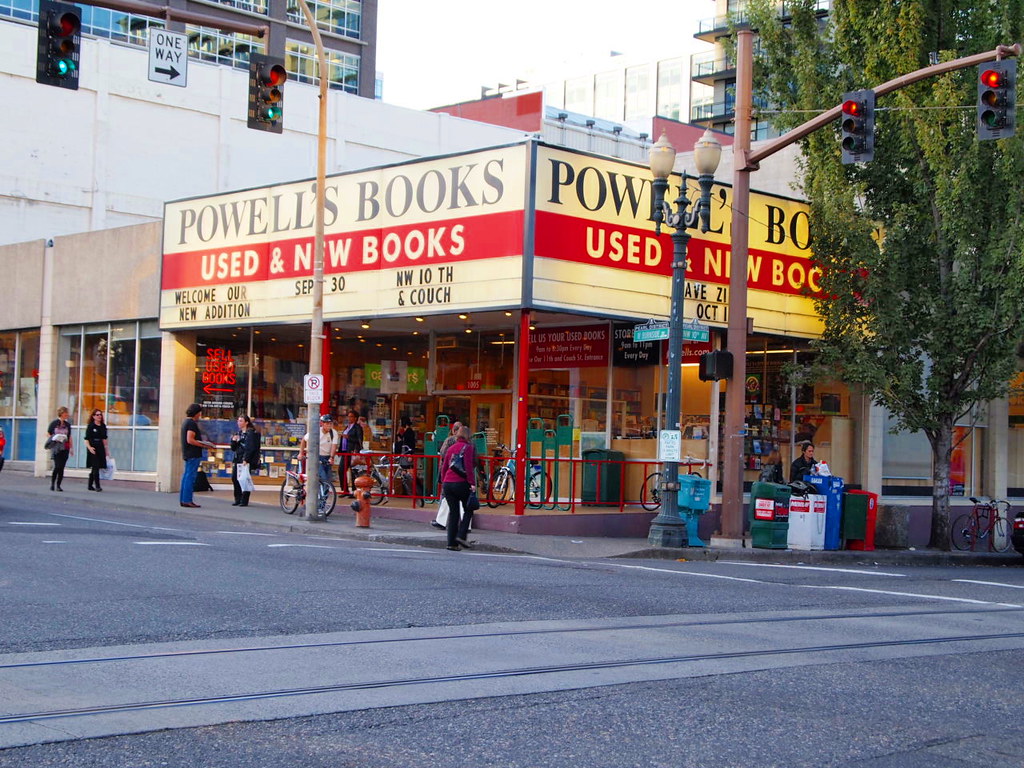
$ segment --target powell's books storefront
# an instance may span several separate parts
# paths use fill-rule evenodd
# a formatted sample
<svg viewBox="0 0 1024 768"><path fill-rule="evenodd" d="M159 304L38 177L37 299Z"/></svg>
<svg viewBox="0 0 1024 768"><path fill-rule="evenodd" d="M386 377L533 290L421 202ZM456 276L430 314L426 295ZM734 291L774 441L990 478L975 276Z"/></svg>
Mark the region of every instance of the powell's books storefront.
<svg viewBox="0 0 1024 768"><path fill-rule="evenodd" d="M326 188L323 370L330 387L323 411L341 415L352 407L368 419L367 449L390 450L396 424L408 415L422 438L441 420L464 421L486 441L488 452L513 443L522 428L558 431L560 457L579 458L587 449L607 449L639 463L626 472L623 499L638 499L646 462L655 460L666 386L664 342L633 343L633 325L669 316L671 240L652 234L650 171L638 166L528 141L468 154L423 160L329 177ZM270 459L268 483L281 475L306 427L301 376L307 372L312 289L315 185L307 181L169 203L165 211L159 324L187 350L195 379L175 394L176 403L203 402L215 441L225 443L239 411L258 419ZM752 323L746 382L750 438L745 459L749 479L755 478L764 457L777 447L787 460L791 437L812 433L836 471L853 472L856 400L840 382L791 390L780 372L821 329L810 296L817 288L804 203L755 193L752 202L748 313ZM710 326L710 342L686 344L683 381L684 451L695 458L717 459L716 419L725 386L697 380L698 355L718 345L727 321L731 188L718 184L713 192L711 232L695 233L688 249L685 318ZM213 474L230 474L230 454L218 450L209 463Z"/></svg>

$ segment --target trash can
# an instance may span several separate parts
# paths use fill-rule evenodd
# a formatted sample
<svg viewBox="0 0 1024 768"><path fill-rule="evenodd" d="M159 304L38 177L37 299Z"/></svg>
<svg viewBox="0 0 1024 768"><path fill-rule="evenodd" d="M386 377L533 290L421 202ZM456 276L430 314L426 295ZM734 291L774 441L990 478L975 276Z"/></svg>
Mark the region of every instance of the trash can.
<svg viewBox="0 0 1024 768"><path fill-rule="evenodd" d="M621 480L623 464L615 462L623 462L626 456L623 452L604 449L590 449L583 452L583 478L581 500L583 504L619 504L621 500Z"/></svg>
<svg viewBox="0 0 1024 768"><path fill-rule="evenodd" d="M788 485L759 482L754 482L751 488L749 510L752 546L756 548L786 549L788 545L789 509L791 491Z"/></svg>
<svg viewBox="0 0 1024 768"><path fill-rule="evenodd" d="M875 533L878 509L878 494L860 490L852 490L845 493L844 500L843 536L846 540L847 548L851 550L870 551L875 550Z"/></svg>
<svg viewBox="0 0 1024 768"><path fill-rule="evenodd" d="M712 485L711 481L693 474L682 474L677 477L681 488L677 494L679 515L686 522L688 541L688 546L695 547L706 547L706 542L699 538L698 531L699 517L710 508L710 502Z"/></svg>

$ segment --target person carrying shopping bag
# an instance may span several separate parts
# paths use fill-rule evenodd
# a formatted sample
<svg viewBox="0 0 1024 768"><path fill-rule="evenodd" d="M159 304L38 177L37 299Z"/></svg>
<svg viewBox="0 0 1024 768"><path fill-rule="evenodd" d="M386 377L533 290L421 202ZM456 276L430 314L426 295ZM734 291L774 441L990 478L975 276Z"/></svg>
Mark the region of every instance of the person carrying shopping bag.
<svg viewBox="0 0 1024 768"><path fill-rule="evenodd" d="M442 479L443 495L449 509L447 525L447 550L458 551L463 547L471 548L472 544L468 540L468 533L473 513L470 497L474 494L470 478L475 478L476 452L470 440L470 430L463 425L459 430L453 443L442 456L441 464L443 468ZM461 508L462 514L457 513Z"/></svg>
<svg viewBox="0 0 1024 768"><path fill-rule="evenodd" d="M234 459L232 469L232 484L234 492L234 501L232 506L249 506L250 495L254 487L251 477L252 472L258 468L260 453L260 436L249 417L243 414L237 418L238 433L232 437L231 446L234 453ZM243 475L239 479L239 470Z"/></svg>

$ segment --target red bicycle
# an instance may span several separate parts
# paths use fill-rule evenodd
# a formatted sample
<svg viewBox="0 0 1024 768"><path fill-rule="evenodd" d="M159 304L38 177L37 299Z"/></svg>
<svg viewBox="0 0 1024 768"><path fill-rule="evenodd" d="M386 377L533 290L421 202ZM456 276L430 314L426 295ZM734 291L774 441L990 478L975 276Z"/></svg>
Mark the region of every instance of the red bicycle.
<svg viewBox="0 0 1024 768"><path fill-rule="evenodd" d="M992 500L969 497L974 505L971 511L956 518L951 527L951 542L957 550L976 550L978 544L987 541L989 549L996 552L1005 552L1011 547L1011 523L1009 502L1004 500Z"/></svg>

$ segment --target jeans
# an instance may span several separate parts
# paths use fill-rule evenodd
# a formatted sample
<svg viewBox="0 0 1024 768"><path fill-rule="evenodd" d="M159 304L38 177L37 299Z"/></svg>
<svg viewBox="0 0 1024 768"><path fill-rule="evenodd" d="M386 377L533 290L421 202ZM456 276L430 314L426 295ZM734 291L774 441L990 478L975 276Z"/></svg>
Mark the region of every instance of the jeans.
<svg viewBox="0 0 1024 768"><path fill-rule="evenodd" d="M187 504L192 503L195 483L201 461L201 457L186 459L181 484L179 496L180 503Z"/></svg>
<svg viewBox="0 0 1024 768"><path fill-rule="evenodd" d="M332 470L330 458L329 456L319 456L319 476L321 481L332 485Z"/></svg>

